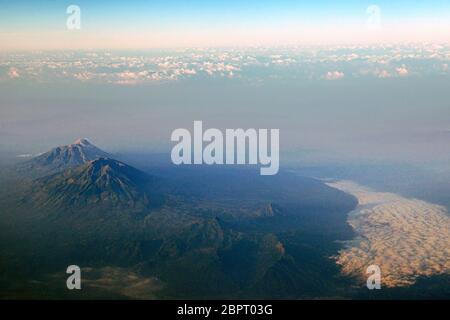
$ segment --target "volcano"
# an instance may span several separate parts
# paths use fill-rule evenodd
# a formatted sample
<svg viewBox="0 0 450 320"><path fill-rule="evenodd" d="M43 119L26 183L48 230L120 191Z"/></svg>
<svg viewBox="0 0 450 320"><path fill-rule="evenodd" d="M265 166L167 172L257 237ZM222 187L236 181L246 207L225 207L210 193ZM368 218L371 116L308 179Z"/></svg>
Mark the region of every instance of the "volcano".
<svg viewBox="0 0 450 320"><path fill-rule="evenodd" d="M149 189L154 180L153 177L137 169L117 160L102 157L88 162L80 166L38 179L36 189L38 190L36 198L41 205L62 208L86 208L91 209L100 207L104 209L111 208L118 209L122 208L133 209L144 209L149 206L150 202Z"/></svg>
<svg viewBox="0 0 450 320"><path fill-rule="evenodd" d="M101 157L110 157L109 154L98 148L86 139L79 139L71 144L54 148L49 151L42 154L23 163L19 167L20 170L39 175L44 175L59 172L69 168L78 166Z"/></svg>

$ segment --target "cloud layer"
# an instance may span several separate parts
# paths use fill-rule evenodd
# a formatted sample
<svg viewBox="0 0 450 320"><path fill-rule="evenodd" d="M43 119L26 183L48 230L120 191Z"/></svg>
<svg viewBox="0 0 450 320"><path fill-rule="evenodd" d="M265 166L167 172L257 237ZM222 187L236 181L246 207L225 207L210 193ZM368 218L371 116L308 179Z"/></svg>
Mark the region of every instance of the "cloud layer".
<svg viewBox="0 0 450 320"><path fill-rule="evenodd" d="M328 185L354 195L359 200L359 205L349 216L348 221L358 235L357 239L347 242L345 248L341 250L336 258L336 262L341 266L343 274L360 278L364 284L367 278L366 268L371 265L377 265L381 268L382 286L392 287L413 285L417 278L423 276L427 277L440 274L450 274L450 218L445 208L440 206L416 199L409 199L392 193L376 192L349 181L337 181Z"/></svg>
<svg viewBox="0 0 450 320"><path fill-rule="evenodd" d="M268 81L272 79L301 80L333 80L363 78L385 79L389 78L434 75L450 75L449 65L450 61L450 45L409 45L405 46L386 45L382 46L281 47L277 48L217 49L187 49L170 51L132 52L126 53L101 51L97 52L45 52L4 54L0 55L0 81L20 81L53 82L70 81L108 83L127 85L147 83L151 84L189 79L221 78L228 79L239 79L252 82Z"/></svg>
<svg viewBox="0 0 450 320"><path fill-rule="evenodd" d="M154 277L144 277L135 272L123 268L108 266L96 269L90 268L83 268L83 272L86 278L83 281L83 285L89 288L95 288L112 292L133 299L155 299L158 292L162 289L162 285L161 281Z"/></svg>

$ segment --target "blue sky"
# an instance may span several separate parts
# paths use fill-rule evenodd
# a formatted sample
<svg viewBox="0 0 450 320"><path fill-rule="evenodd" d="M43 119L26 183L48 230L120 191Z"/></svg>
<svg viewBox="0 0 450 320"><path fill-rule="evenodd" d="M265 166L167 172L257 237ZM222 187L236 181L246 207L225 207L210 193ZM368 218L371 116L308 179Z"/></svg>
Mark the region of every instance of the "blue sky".
<svg viewBox="0 0 450 320"><path fill-rule="evenodd" d="M204 22L217 24L238 23L266 23L268 19L278 21L286 19L304 19L319 22L325 22L330 19L343 19L357 21L366 18L365 10L368 6L374 4L380 7L385 18L399 20L414 18L423 18L450 17L450 3L446 1L403 0L395 1L371 1L361 0L333 1L329 0L307 1L291 1L284 0L278 1L256 0L244 1L233 0L225 1L202 1L198 0L190 1L171 0L143 1L88 1L84 0L72 1L58 1L52 0L38 1L22 1L1 1L0 22L1 28L5 30L15 30L19 29L32 30L50 28L63 28L59 22L66 19L65 8L72 4L78 5L84 13L87 25L94 28L104 28L106 24L114 23L114 27L129 27L129 23L145 26L154 26L169 27L174 24L188 27Z"/></svg>
<svg viewBox="0 0 450 320"><path fill-rule="evenodd" d="M363 28L368 18L367 9L370 5L377 5L381 10L381 19L385 33L376 35L377 41L413 41L416 28L423 34L417 40L444 41L450 29L450 2L417 0L403 1L368 1L364 0L336 1L325 0L313 1L274 1L260 0L240 1L236 0L222 1L206 1L202 0L186 1L173 0L159 1L59 1L55 0L39 1L22 1L0 1L0 38L7 49L45 49L46 45L50 49L65 48L118 47L122 44L126 47L158 47L216 45L232 45L234 36L239 36L235 41L237 45L246 44L296 43L309 42L313 39L323 42L330 40L340 40L344 42L366 40L374 35L354 34L359 29ZM66 8L73 3L81 8L81 21L82 29L75 35L71 34L70 46L64 41L68 36L66 26L67 13ZM441 34L435 35L434 29L442 30ZM143 43L143 39L149 39L148 43ZM395 29L394 35L389 31Z"/></svg>

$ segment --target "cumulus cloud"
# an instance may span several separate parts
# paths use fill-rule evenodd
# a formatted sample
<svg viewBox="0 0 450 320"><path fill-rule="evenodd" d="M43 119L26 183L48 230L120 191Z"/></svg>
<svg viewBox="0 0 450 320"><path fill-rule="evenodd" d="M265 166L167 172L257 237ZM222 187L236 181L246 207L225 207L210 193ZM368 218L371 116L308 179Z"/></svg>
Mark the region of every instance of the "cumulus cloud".
<svg viewBox="0 0 450 320"><path fill-rule="evenodd" d="M87 287L101 289L134 299L153 299L157 298L157 294L162 288L162 283L157 277L144 277L133 271L123 268L108 266L97 269L91 268L83 268L82 272L84 275L83 284Z"/></svg>
<svg viewBox="0 0 450 320"><path fill-rule="evenodd" d="M379 72L378 72L377 76L380 78L390 78L391 76L391 75L387 70L383 70Z"/></svg>
<svg viewBox="0 0 450 320"><path fill-rule="evenodd" d="M93 78L93 74L89 72L79 72L81 73L76 73L74 74L74 78L80 81L87 81L92 79Z"/></svg>
<svg viewBox="0 0 450 320"><path fill-rule="evenodd" d="M402 66L395 69L398 74L398 75L402 76L406 76L410 73L409 72L405 65L402 65Z"/></svg>
<svg viewBox="0 0 450 320"><path fill-rule="evenodd" d="M251 83L268 81L274 79L284 79L288 80L309 79L336 80L349 77L377 77L382 78L404 76L417 76L447 73L450 56L450 45L432 46L419 45L393 46L361 46L265 48L195 49L178 50L150 54L140 53L133 55L124 55L120 52L54 52L22 54L7 54L0 56L0 70L7 70L0 74L0 82L18 78L31 81L46 82L57 82L63 80L104 83L131 84L179 81L188 78L238 78ZM323 67L330 71L324 74ZM431 63L438 67L430 68ZM414 70L413 75L410 70Z"/></svg>
<svg viewBox="0 0 450 320"><path fill-rule="evenodd" d="M342 267L341 271L345 275L358 277L364 285L367 278L366 270L369 265L378 265L381 270L382 286L393 287L413 285L419 276L427 277L442 274L450 274L450 218L447 211L444 207L416 199L410 199L391 193L377 192L349 181L339 181L327 184L333 187L354 195L358 200L359 204L357 208L349 214L348 221L358 235L356 239L347 242L345 248L340 251L336 258L336 262Z"/></svg>
<svg viewBox="0 0 450 320"><path fill-rule="evenodd" d="M13 67L11 67L8 72L8 76L12 79L15 79L20 77L20 75L17 69Z"/></svg>
<svg viewBox="0 0 450 320"><path fill-rule="evenodd" d="M339 71L329 71L325 76L326 80L335 80L340 79L344 77L344 73Z"/></svg>

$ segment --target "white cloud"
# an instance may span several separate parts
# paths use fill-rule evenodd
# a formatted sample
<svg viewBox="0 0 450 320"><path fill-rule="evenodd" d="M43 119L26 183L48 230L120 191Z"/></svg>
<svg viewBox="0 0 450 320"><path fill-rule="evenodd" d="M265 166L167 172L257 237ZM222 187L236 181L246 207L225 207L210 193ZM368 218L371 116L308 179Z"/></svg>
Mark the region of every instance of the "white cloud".
<svg viewBox="0 0 450 320"><path fill-rule="evenodd" d="M17 78L42 82L54 82L64 80L71 80L87 82L132 84L136 83L151 83L182 80L186 78L201 78L208 77L239 78L254 83L255 81L262 82L266 79L316 79L335 80L354 77L374 77L383 78L407 76L418 76L432 73L447 74L450 57L450 46L440 46L430 49L421 45L393 46L368 46L328 47L319 49L315 47L301 48L287 48L276 52L276 48L234 49L201 49L181 51L172 54L123 56L118 52L106 53L98 52L83 54L50 52L45 55L34 55L12 54L0 56L0 70L5 70L0 77L0 81L11 81ZM433 59L434 68L429 68L429 63L421 63ZM19 69L12 67L20 65Z"/></svg>
<svg viewBox="0 0 450 320"><path fill-rule="evenodd" d="M402 65L402 66L395 69L398 74L398 75L403 76L407 76L409 74L409 70L407 69L405 65Z"/></svg>
<svg viewBox="0 0 450 320"><path fill-rule="evenodd" d="M12 79L15 79L20 77L20 75L17 69L13 67L11 67L8 72L8 76Z"/></svg>
<svg viewBox="0 0 450 320"><path fill-rule="evenodd" d="M179 72L182 74L189 75L193 75L197 74L196 70L194 69L183 69Z"/></svg>
<svg viewBox="0 0 450 320"><path fill-rule="evenodd" d="M344 77L344 73L339 71L329 71L328 73L327 71L326 77L325 75L326 80L335 80L340 79Z"/></svg>
<svg viewBox="0 0 450 320"><path fill-rule="evenodd" d="M78 73L74 74L74 78L80 81L87 81L92 79L93 75L92 73L88 72L80 72L82 73Z"/></svg>
<svg viewBox="0 0 450 320"><path fill-rule="evenodd" d="M348 241L345 246L336 257L336 261L341 267L341 272L346 275L356 276L363 282L367 280L366 268L373 264L378 265L382 271L382 285L389 287L408 286L414 284L417 278L421 276L428 277L440 274L450 274L450 218L445 207L415 199L406 198L392 193L378 192L349 181L340 181L327 184L333 187L354 195L358 199L359 205L348 217L348 222L356 232L357 238L352 241Z"/></svg>
<svg viewBox="0 0 450 320"><path fill-rule="evenodd" d="M391 76L391 75L387 70L383 70L381 71L376 75L380 78L390 78Z"/></svg>

